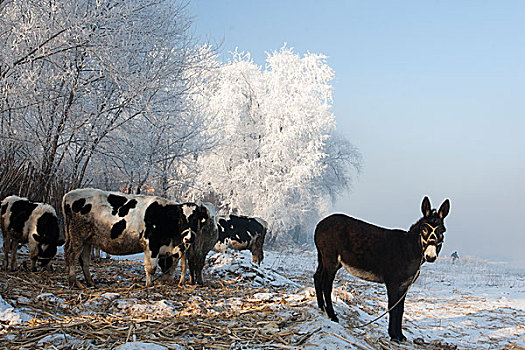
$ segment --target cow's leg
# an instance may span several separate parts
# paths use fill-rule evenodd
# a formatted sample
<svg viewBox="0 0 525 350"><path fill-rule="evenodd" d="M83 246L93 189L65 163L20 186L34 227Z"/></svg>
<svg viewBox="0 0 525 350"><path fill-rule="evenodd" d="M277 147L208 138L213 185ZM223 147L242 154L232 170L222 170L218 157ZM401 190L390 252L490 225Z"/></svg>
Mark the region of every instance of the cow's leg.
<svg viewBox="0 0 525 350"><path fill-rule="evenodd" d="M4 259L4 263L3 267L5 271L8 271L9 263L9 257L10 243L11 239L10 239L9 235L5 234L3 235L3 239Z"/></svg>
<svg viewBox="0 0 525 350"><path fill-rule="evenodd" d="M189 284L192 285L199 284L199 274L198 274L195 260L189 260L187 261L189 272Z"/></svg>
<svg viewBox="0 0 525 350"><path fill-rule="evenodd" d="M30 266L30 271L34 272L37 270L36 265L38 258L38 242L36 245L32 246L31 245L31 241L29 244L31 267ZM24 265L25 267L25 262Z"/></svg>
<svg viewBox="0 0 525 350"><path fill-rule="evenodd" d="M195 260L195 262L193 272L191 272L191 265L190 267L190 271L191 275L193 275L195 280L198 285L203 285L202 271L204 267L206 256L207 254L200 253L198 256Z"/></svg>
<svg viewBox="0 0 525 350"><path fill-rule="evenodd" d="M85 279L86 283L88 287L93 287L94 285L92 278L89 271L90 261L91 263L92 249L92 245L90 244L85 244L82 249L82 251L79 257L79 263L82 269Z"/></svg>
<svg viewBox="0 0 525 350"><path fill-rule="evenodd" d="M178 261L175 257L176 256L159 256L158 260L158 264L161 269L162 274L160 278L159 279L163 282L165 282L173 279L175 271Z"/></svg>
<svg viewBox="0 0 525 350"><path fill-rule="evenodd" d="M197 258L195 254L195 251L193 251L190 257L189 255L186 261L189 272L189 282L190 286L195 284L197 279L196 270L196 260Z"/></svg>
<svg viewBox="0 0 525 350"><path fill-rule="evenodd" d="M249 247L249 251L251 252L252 258L252 262L255 264L259 264L255 250L253 247Z"/></svg>
<svg viewBox="0 0 525 350"><path fill-rule="evenodd" d="M37 258L35 257L30 259L31 261L31 270L32 272L36 272L37 271L36 264Z"/></svg>
<svg viewBox="0 0 525 350"><path fill-rule="evenodd" d="M18 240L14 238L12 238L10 243L11 258L11 262L10 271L15 271L17 270L16 261L18 245L19 245Z"/></svg>
<svg viewBox="0 0 525 350"><path fill-rule="evenodd" d="M389 310L395 303L399 302L389 313L389 325L388 330L391 340L399 342L405 341L406 339L402 332L402 319L404 310L404 306L405 296L399 301L405 292L406 292L407 288L406 286L402 286L398 284L387 284L388 304Z"/></svg>
<svg viewBox="0 0 525 350"><path fill-rule="evenodd" d="M152 285L153 281L152 276L154 275L157 265L158 257L153 258L151 253L148 248L145 252L144 259L144 264L146 276L146 286L148 287Z"/></svg>
<svg viewBox="0 0 525 350"><path fill-rule="evenodd" d="M314 282L317 300L319 308L324 311L325 310L325 306L324 302L322 285L324 278L324 273L322 261L322 257L320 252L318 252L318 266L316 271L314 275Z"/></svg>
<svg viewBox="0 0 525 350"><path fill-rule="evenodd" d="M204 266L206 255L202 252L197 253L196 255L194 251L190 260L188 258L188 262L190 274L190 284L195 285L193 284L203 285L202 272Z"/></svg>
<svg viewBox="0 0 525 350"><path fill-rule="evenodd" d="M187 257L185 253L180 259L181 273L180 272L179 286L183 286L185 282L185 278L186 272L188 268ZM191 272L191 268L190 270L190 285L191 283L192 279Z"/></svg>
<svg viewBox="0 0 525 350"><path fill-rule="evenodd" d="M75 242L69 237L66 242L64 250L65 252L65 262L67 270L68 276L68 280L70 288L76 288L74 287L82 288L83 286L77 282L76 278L75 263L80 256L83 250L83 242Z"/></svg>
<svg viewBox="0 0 525 350"><path fill-rule="evenodd" d="M177 266L178 266L178 261L177 257L170 256L169 259L171 259L172 263L172 264L168 271L166 272L163 280L166 281L171 280L169 281L174 280Z"/></svg>

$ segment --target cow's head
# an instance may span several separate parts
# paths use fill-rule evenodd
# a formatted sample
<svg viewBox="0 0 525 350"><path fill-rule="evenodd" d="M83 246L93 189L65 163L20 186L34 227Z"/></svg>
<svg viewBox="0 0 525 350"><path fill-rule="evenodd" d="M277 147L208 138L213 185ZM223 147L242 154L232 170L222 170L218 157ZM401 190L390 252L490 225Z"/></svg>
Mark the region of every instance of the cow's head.
<svg viewBox="0 0 525 350"><path fill-rule="evenodd" d="M450 203L448 199L443 202L438 211L431 209L431 205L428 197L425 197L422 203L421 209L423 214L423 218L418 223L416 228L419 232L420 243L425 261L431 262L435 261L441 249L446 229L444 225L444 218L448 215L450 208Z"/></svg>
<svg viewBox="0 0 525 350"><path fill-rule="evenodd" d="M185 224L194 232L200 232L203 228L212 224L212 218L209 211L206 207L202 205L198 205L194 203L186 203L182 205L182 210L184 214Z"/></svg>
<svg viewBox="0 0 525 350"><path fill-rule="evenodd" d="M53 259L57 252L57 246L64 244L60 237L58 220L54 212L45 212L37 219L36 232L31 233L32 243L30 239L30 257L35 260L37 260L40 266L44 267Z"/></svg>

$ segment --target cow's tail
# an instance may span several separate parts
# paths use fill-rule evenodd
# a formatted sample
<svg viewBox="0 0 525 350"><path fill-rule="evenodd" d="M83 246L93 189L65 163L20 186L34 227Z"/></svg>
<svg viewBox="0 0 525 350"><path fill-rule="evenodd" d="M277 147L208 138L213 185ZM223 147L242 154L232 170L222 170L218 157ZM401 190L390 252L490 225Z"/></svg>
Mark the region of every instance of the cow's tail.
<svg viewBox="0 0 525 350"><path fill-rule="evenodd" d="M70 206L67 203L67 199L65 195L62 201L62 208L63 226L63 230L61 230L61 232L60 241L65 242L70 233L70 229L71 217L72 214Z"/></svg>

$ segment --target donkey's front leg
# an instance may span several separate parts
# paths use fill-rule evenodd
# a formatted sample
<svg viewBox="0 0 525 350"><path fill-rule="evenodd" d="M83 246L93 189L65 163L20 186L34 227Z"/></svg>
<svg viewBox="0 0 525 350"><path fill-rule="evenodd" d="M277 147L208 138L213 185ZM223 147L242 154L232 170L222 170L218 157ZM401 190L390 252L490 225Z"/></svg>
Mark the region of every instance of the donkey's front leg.
<svg viewBox="0 0 525 350"><path fill-rule="evenodd" d="M397 283L395 284L387 284L388 304L389 309L393 307L397 303L398 303L389 313L389 324L388 331L392 341L401 342L406 341L406 337L402 334L402 319L404 311L404 303L405 299L404 295L408 287Z"/></svg>

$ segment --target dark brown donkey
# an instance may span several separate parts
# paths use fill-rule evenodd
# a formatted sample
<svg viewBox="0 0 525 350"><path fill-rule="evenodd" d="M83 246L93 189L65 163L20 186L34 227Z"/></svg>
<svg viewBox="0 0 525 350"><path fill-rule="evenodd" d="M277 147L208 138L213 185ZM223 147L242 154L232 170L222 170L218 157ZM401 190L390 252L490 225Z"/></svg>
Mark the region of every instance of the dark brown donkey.
<svg viewBox="0 0 525 350"><path fill-rule="evenodd" d="M328 217L319 222L315 231L315 242L318 252L318 268L314 275L315 288L319 307L326 312L332 321L338 322L333 307L331 297L333 281L338 270L343 266L353 275L362 279L374 282L385 283L387 289L389 309L401 299L399 303L389 312L389 324L388 331L392 340L403 341L407 339L402 333L402 317L404 310L404 295L419 269L420 265L423 261L432 262L436 260L443 243L445 228L443 219L449 214L450 204L449 199L445 200L438 211L431 209L429 198L425 197L422 203L422 208L423 217L410 227L409 231L382 228L342 214L335 214Z"/></svg>

